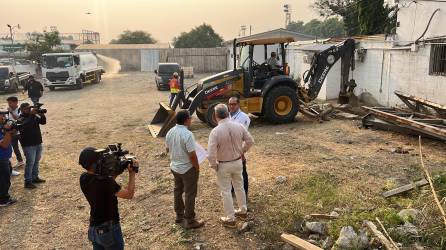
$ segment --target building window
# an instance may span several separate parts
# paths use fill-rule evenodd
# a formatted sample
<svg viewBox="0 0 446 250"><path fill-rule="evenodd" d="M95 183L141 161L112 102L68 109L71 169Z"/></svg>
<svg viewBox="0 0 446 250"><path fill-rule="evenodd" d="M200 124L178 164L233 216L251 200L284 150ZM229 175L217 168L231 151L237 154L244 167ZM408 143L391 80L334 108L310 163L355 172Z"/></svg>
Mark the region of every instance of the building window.
<svg viewBox="0 0 446 250"><path fill-rule="evenodd" d="M430 61L429 74L432 75L439 75L446 76L446 43L444 44L432 44L431 50ZM444 40L443 43L445 42Z"/></svg>

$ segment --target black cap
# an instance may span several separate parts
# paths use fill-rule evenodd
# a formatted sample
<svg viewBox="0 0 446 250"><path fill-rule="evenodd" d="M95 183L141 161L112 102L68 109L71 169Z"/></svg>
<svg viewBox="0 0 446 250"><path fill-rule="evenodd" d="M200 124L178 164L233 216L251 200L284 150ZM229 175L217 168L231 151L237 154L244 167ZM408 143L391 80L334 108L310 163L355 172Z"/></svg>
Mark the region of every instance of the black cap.
<svg viewBox="0 0 446 250"><path fill-rule="evenodd" d="M30 104L26 102L25 102L20 105L20 109L22 109L26 108L30 106Z"/></svg>
<svg viewBox="0 0 446 250"><path fill-rule="evenodd" d="M96 152L96 148L90 147L85 147L81 152L79 158L79 163L82 167L86 169L90 166L97 161L98 157L98 153Z"/></svg>

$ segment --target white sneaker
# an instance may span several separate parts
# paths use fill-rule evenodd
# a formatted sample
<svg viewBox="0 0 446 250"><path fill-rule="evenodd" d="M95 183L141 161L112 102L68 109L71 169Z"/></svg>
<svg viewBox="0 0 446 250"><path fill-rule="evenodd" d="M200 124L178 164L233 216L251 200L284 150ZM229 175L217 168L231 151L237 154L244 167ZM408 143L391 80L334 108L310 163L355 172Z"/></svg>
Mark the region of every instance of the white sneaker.
<svg viewBox="0 0 446 250"><path fill-rule="evenodd" d="M11 175L12 176L16 176L20 175L20 172L16 171L17 170L12 170Z"/></svg>
<svg viewBox="0 0 446 250"><path fill-rule="evenodd" d="M13 167L16 168L23 167L25 165L24 161L20 161L22 162L17 162L17 164Z"/></svg>

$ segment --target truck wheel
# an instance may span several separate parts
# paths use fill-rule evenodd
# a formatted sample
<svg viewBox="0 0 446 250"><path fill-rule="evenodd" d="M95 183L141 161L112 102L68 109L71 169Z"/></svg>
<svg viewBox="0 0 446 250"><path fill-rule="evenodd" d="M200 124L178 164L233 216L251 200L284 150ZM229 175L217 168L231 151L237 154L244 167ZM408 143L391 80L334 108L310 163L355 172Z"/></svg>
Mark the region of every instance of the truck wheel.
<svg viewBox="0 0 446 250"><path fill-rule="evenodd" d="M215 106L219 104L218 103L214 103L209 106L208 107L206 114L206 122L209 126L213 128L214 127L218 124L214 114L215 113L214 110Z"/></svg>
<svg viewBox="0 0 446 250"><path fill-rule="evenodd" d="M267 95L265 99L264 114L266 118L269 122L277 124L282 123L292 122L298 112L298 102L297 95L295 90L289 87L285 86L279 86L272 89Z"/></svg>
<svg viewBox="0 0 446 250"><path fill-rule="evenodd" d="M206 118L206 117L205 113L199 112L197 108L196 114L200 121L201 121L205 123L207 123Z"/></svg>

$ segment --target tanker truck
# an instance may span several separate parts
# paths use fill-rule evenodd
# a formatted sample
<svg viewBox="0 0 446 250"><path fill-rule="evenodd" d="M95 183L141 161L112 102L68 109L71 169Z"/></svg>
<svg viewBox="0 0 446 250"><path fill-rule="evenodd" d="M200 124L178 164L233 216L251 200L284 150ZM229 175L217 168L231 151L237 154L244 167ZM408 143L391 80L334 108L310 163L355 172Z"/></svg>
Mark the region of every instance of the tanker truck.
<svg viewBox="0 0 446 250"><path fill-rule="evenodd" d="M100 83L102 74L105 73L104 68L98 65L98 60L95 54L91 52L75 52L73 53L50 53L42 55L42 72L43 84L51 90L53 90L57 87L68 87L82 89L86 83Z"/></svg>

